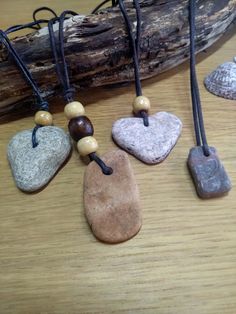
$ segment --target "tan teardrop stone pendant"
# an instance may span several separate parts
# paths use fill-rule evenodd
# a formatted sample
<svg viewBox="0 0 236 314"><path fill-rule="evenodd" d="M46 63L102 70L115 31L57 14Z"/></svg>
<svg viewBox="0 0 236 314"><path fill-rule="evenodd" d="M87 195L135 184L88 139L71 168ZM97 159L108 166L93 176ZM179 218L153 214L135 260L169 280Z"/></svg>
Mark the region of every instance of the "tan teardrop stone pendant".
<svg viewBox="0 0 236 314"><path fill-rule="evenodd" d="M102 159L108 166L112 167L113 171L112 175L104 175L99 167L94 161L89 164L86 170L84 180L84 198L85 214L88 222L95 237L104 242L109 243L119 243L128 240L138 233L141 227L142 222L138 188L135 179L127 153L126 152L119 150L109 152L102 157Z"/></svg>

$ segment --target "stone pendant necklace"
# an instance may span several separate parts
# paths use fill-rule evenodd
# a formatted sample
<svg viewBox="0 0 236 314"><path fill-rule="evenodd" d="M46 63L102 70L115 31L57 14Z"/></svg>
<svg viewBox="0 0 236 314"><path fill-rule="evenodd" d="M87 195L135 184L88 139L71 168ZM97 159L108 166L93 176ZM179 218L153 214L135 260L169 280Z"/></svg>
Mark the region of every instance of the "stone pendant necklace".
<svg viewBox="0 0 236 314"><path fill-rule="evenodd" d="M138 188L134 176L128 156L125 152L118 150L109 152L101 158L97 155L98 145L97 140L93 137L94 131L92 123L86 115L84 106L79 102L74 100L74 90L71 86L68 71L67 62L65 56L64 22L67 16L76 15L74 11L64 11L58 19L51 20L48 25L50 40L52 50L59 81L64 91L64 98L67 103L64 110L65 114L69 121L68 127L70 135L77 144L77 148L81 157L89 156L91 162L86 169L84 179L84 200L85 214L88 222L94 235L100 240L107 243L117 243L125 241L137 234L141 227L141 213ZM59 23L58 37L56 35L53 28L54 23Z"/></svg>
<svg viewBox="0 0 236 314"><path fill-rule="evenodd" d="M69 137L62 129L51 125L53 121L52 115L49 112L49 104L44 100L37 84L26 65L23 61L18 53L13 46L7 35L8 34L27 27L33 28L43 21L39 21L24 25L20 25L10 28L5 32L0 30L0 41L6 48L27 82L31 86L37 101L37 111L34 118L36 126L32 129L23 131L16 134L11 140L9 144L7 153L9 162L16 185L19 189L25 192L34 192L40 190L48 184L69 157L71 149L71 145Z"/></svg>
<svg viewBox="0 0 236 314"><path fill-rule="evenodd" d="M150 110L150 102L148 98L142 95L142 89L141 85L139 64L140 60L140 50L142 27L141 9L138 0L134 0L133 2L136 14L136 19L133 23L128 14L125 6L123 0L119 0L118 3L126 25L129 37L129 40L131 47L134 66L136 97L133 104L133 111L136 117L124 118L120 119L113 124L112 131L112 136L115 142L122 148L133 155L140 160L148 164L156 164L162 162L169 154L177 142L182 130L182 124L179 118L172 114L165 112L159 112L151 116L147 116ZM133 25L136 25L136 37L133 33Z"/></svg>
<svg viewBox="0 0 236 314"><path fill-rule="evenodd" d="M190 72L191 90L193 114L195 133L197 146L192 148L189 154L187 163L195 185L199 197L206 199L223 196L231 190L231 182L220 160L214 147L209 147L207 141L204 124L199 89L197 80L196 69L195 46L195 22L196 0L190 0L189 10L190 14L189 18L190 22Z"/></svg>

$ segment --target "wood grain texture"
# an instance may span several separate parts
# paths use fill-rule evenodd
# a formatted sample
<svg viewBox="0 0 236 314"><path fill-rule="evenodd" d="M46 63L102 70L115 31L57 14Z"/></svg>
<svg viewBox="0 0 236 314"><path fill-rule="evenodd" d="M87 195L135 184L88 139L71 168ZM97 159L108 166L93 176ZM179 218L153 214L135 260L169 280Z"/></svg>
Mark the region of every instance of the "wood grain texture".
<svg viewBox="0 0 236 314"><path fill-rule="evenodd" d="M92 87L97 87L120 83L129 82L134 79L133 70L133 61L130 55L130 47L123 17L120 13L119 7L105 9L96 15L78 15L65 22L64 39L65 53L72 81L78 89ZM142 39L140 45L140 73L142 78L149 78L177 66L187 60L189 56L189 34L188 11L188 0L171 0L166 1L160 0L142 0L141 4L142 14ZM43 94L48 97L58 94L58 82L55 69L52 65L52 55L47 28L43 28L41 31L32 33L27 36L18 37L12 41L14 48L18 51L36 80ZM203 51L209 47L221 37L236 18L236 0L201 0L197 1L196 20L197 39L196 44L196 52ZM0 97L0 114L9 111L9 107L16 109L19 105L24 106L23 101L29 102L32 97L31 89L24 79L14 63L10 62L5 47L0 48ZM125 3L131 19L135 23L136 13L130 0Z"/></svg>
<svg viewBox="0 0 236 314"><path fill-rule="evenodd" d="M188 78L188 65L185 64L170 72L144 82L144 94L151 98L153 112L164 110L173 112L181 118L184 126L182 136L174 150L165 162L156 166L146 166L130 156L141 194L143 213L143 228L135 238L123 244L112 246L100 243L93 237L85 220L82 201L82 187L85 165L80 161L75 151L69 162L45 190L38 194L26 195L17 190L13 182L6 158L6 147L9 140L16 132L33 127L33 118L16 115L5 119L0 126L0 314L37 314L41 313L76 314L94 313L215 314L235 314L236 310L236 188L226 197L218 200L202 201L197 197L186 166L187 155L194 142ZM206 127L210 144L217 147L220 156L231 177L233 185L236 186L236 103L216 97L208 93L201 83L201 91L205 116ZM86 110L95 127L95 135L99 142L101 155L115 146L110 137L112 121L130 115L134 92L133 86L124 86L116 89L95 89L83 92L79 95L82 102L87 104ZM87 13L98 1L52 1L12 0L1 3L1 27L6 27L14 23L20 23L30 18L31 12L35 7L48 4L59 10L69 8ZM206 52L199 55L197 67L200 81L219 64L232 58L235 54L236 38L232 31L222 40ZM55 98L54 114L56 125L67 128L62 102Z"/></svg>

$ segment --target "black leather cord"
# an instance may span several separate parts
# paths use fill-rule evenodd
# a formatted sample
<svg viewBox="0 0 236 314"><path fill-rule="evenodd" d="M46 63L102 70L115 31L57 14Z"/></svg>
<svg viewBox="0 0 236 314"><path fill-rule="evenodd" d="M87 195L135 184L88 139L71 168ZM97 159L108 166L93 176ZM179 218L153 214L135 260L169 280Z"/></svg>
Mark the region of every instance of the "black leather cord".
<svg viewBox="0 0 236 314"><path fill-rule="evenodd" d="M113 7L117 6L118 2L118 0L106 0L102 1L97 7L95 7L91 13L92 14L98 13L96 12L99 11L100 7L101 8L106 4L110 2L112 2L112 7Z"/></svg>
<svg viewBox="0 0 236 314"><path fill-rule="evenodd" d="M111 175L113 173L113 169L105 164L99 157L96 153L93 153L89 154L89 157L91 161L95 161L98 164L102 171L104 175Z"/></svg>
<svg viewBox="0 0 236 314"><path fill-rule="evenodd" d="M39 29L37 25L35 25L35 22L29 22L31 23L16 25L12 26L8 28L5 32L7 34L18 31L23 29L28 28L35 30L38 30ZM46 23L49 21L45 20L41 20L37 21L37 23Z"/></svg>
<svg viewBox="0 0 236 314"><path fill-rule="evenodd" d="M118 3L126 24L130 42L132 51L132 54L134 66L135 81L136 95L141 97L142 93L142 89L140 75L140 67L139 62L140 54L141 32L141 20L142 22L140 5L138 0L133 0L134 8L135 6L136 16L137 25L136 28L136 39L133 34L131 21L124 4L123 0L118 0ZM148 115L146 113L145 115L141 114L143 118L144 125L147 126L149 125Z"/></svg>
<svg viewBox="0 0 236 314"><path fill-rule="evenodd" d="M196 70L195 44L196 32L195 20L196 12L196 0L189 0L189 12L190 34L190 72L191 92L192 102L193 116L195 133L197 146L202 146L205 157L210 155L209 147L207 141L202 110L200 95L197 77Z"/></svg>
<svg viewBox="0 0 236 314"><path fill-rule="evenodd" d="M65 56L64 39L64 32L63 28L65 19L66 19L67 15L71 15L73 16L78 15L76 12L67 10L62 13L59 17L49 21L48 26L50 42L56 68L58 78L62 87L63 87L64 91L64 97L67 102L69 102L73 101L74 94L75 90L74 89L71 85L68 71L68 67ZM57 22L59 23L59 33L58 44L56 41L55 34L53 29L53 25Z"/></svg>
<svg viewBox="0 0 236 314"><path fill-rule="evenodd" d="M0 39L1 41L12 56L18 67L23 74L25 78L29 84L32 88L39 104L39 106L43 103L44 105L45 101L42 96L38 86L36 82L29 71L27 67L13 46L6 33L2 30L0 30Z"/></svg>
<svg viewBox="0 0 236 314"><path fill-rule="evenodd" d="M65 54L64 39L64 22L68 15L72 16L79 15L75 12L66 10L59 17L49 21L48 25L50 42L55 64L58 77L60 83L64 90L64 97L67 102L73 101L74 92L74 88L71 86L70 81L68 70L68 66L66 60ZM104 175L109 175L113 172L112 168L107 166L95 153L90 153L89 157L91 161L94 160L98 164L102 171ZM59 31L58 40L56 40L55 34L53 26L57 21L59 24Z"/></svg>
<svg viewBox="0 0 236 314"><path fill-rule="evenodd" d="M50 21L47 19L36 19L37 12L38 13L44 11L46 11L51 12L54 16L56 18L58 17L54 10L48 7L44 6L37 9L33 12L33 22L32 22L25 24L15 25L8 28L5 32L6 34L21 30L27 28L33 29L34 30L38 30L42 28L41 25L42 24L46 24Z"/></svg>
<svg viewBox="0 0 236 314"><path fill-rule="evenodd" d="M38 22L40 20L36 19L36 17L39 12L46 11L50 12L56 19L58 16L53 9L49 8L50 7L42 6L44 7L40 7L36 9L33 13L33 18L34 22ZM41 29L41 25L39 23L38 25L38 29ZM47 24L49 21L50 20L47 20Z"/></svg>
<svg viewBox="0 0 236 314"><path fill-rule="evenodd" d="M119 6L124 18L126 24L129 37L132 50L134 66L135 76L136 96L141 96L142 94L142 90L140 77L139 68L139 56L140 44L140 40L141 30L140 32L141 26L141 15L140 11L139 2L136 0L133 1L135 5L137 19L136 40L135 38L132 31L132 26L131 21L124 4L123 0L119 0Z"/></svg>
<svg viewBox="0 0 236 314"><path fill-rule="evenodd" d="M6 48L13 58L17 66L32 89L37 100L37 104L38 110L49 111L49 105L47 101L45 101L41 94L41 92L36 82L28 69L26 65L18 53L13 46L10 40L7 35L7 34L26 28L33 28L33 27L42 23L42 20L37 21L32 23L28 23L24 25L18 25L8 28L6 32L2 30L0 30L0 40L1 42ZM32 145L34 149L38 144L36 137L36 133L40 126L41 125L36 125L32 133ZM43 22L44 24L44 19Z"/></svg>

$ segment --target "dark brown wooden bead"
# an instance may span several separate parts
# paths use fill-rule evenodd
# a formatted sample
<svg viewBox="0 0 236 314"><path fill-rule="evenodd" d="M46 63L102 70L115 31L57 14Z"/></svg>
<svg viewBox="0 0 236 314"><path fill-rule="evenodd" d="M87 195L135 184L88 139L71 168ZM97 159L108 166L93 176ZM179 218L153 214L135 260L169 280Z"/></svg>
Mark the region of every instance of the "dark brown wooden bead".
<svg viewBox="0 0 236 314"><path fill-rule="evenodd" d="M80 117L73 118L70 120L68 126L71 137L76 141L78 141L83 138L87 136L92 136L94 133L94 129L92 124L90 120L85 116L78 116Z"/></svg>

